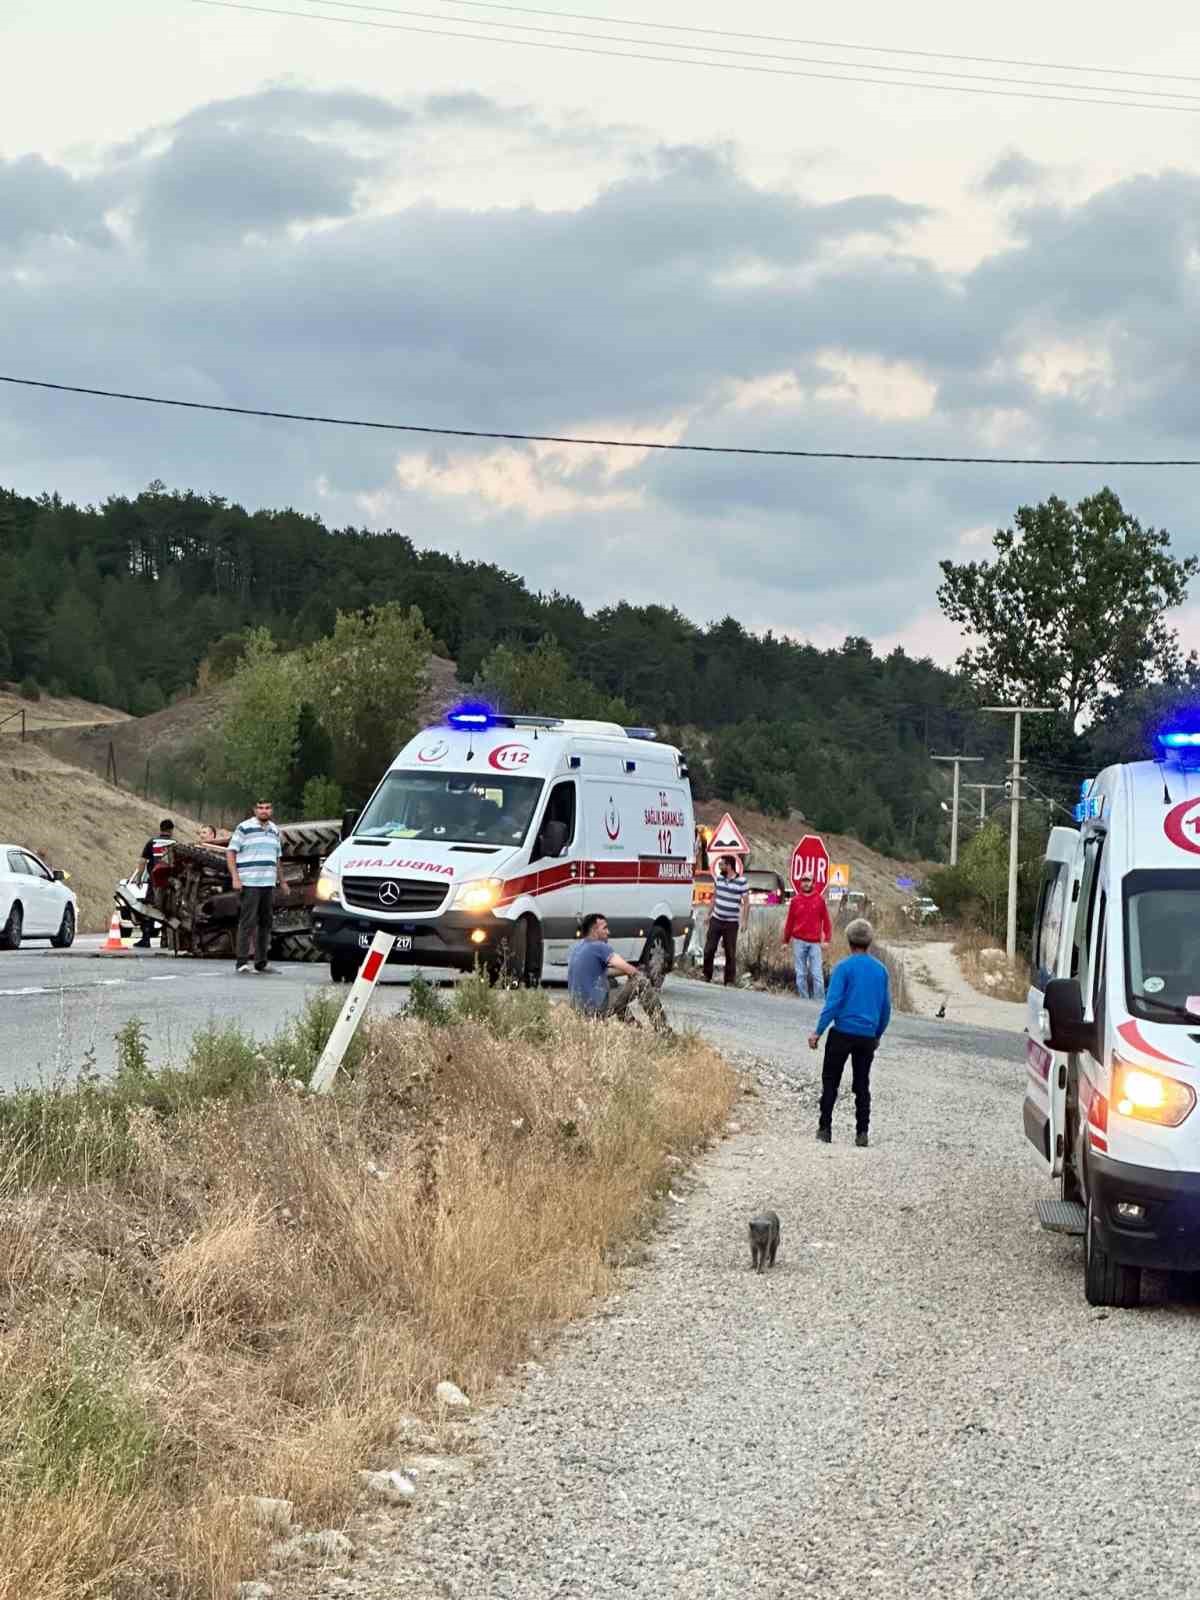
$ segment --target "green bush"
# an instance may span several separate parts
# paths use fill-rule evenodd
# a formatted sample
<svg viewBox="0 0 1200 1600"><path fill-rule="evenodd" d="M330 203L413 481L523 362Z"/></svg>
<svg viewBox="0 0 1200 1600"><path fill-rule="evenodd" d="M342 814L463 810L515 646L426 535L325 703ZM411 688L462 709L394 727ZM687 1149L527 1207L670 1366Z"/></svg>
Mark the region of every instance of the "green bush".
<svg viewBox="0 0 1200 1600"><path fill-rule="evenodd" d="M85 1479L119 1494L129 1494L144 1483L160 1436L141 1403L128 1392L124 1379L127 1360L119 1340L96 1329L68 1334L34 1381L4 1395L0 1425L0 1480L9 1494L34 1491L69 1492Z"/></svg>
<svg viewBox="0 0 1200 1600"><path fill-rule="evenodd" d="M21 682L19 691L21 698L33 702L41 701L41 690L36 680L31 676L26 676Z"/></svg>
<svg viewBox="0 0 1200 1600"><path fill-rule="evenodd" d="M301 799L301 816L303 820L316 821L340 817L343 809L343 792L341 786L332 778L322 775L311 778L304 784Z"/></svg>
<svg viewBox="0 0 1200 1600"><path fill-rule="evenodd" d="M409 998L402 1012L403 1016L435 1026L445 1026L451 1019L450 1012L443 1000L440 989L418 972L410 979Z"/></svg>

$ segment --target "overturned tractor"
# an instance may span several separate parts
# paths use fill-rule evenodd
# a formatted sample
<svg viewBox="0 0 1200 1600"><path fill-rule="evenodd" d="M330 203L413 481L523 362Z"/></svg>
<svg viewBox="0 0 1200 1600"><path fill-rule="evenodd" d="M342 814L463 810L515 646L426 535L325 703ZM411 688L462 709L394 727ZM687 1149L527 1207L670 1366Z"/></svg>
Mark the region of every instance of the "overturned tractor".
<svg viewBox="0 0 1200 1600"><path fill-rule="evenodd" d="M165 946L174 953L217 958L234 956L240 897L232 886L223 845L175 843L153 868L149 886L140 875L118 884L114 898L123 924L161 930ZM282 826L279 882L274 899L271 957L278 960L311 961L322 959L313 942L311 914L321 862L340 842L340 822L323 821Z"/></svg>

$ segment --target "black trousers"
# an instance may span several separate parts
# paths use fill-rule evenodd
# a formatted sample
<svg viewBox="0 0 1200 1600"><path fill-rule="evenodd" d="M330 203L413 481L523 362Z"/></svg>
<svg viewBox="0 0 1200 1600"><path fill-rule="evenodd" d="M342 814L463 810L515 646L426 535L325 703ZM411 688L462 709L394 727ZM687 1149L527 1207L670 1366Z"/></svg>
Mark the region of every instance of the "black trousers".
<svg viewBox="0 0 1200 1600"><path fill-rule="evenodd" d="M240 895L236 948L236 963L240 965L250 960L251 943L255 950L255 966L260 969L266 966L269 958L273 912L274 887L251 887L243 886Z"/></svg>
<svg viewBox="0 0 1200 1600"><path fill-rule="evenodd" d="M719 944L724 946L724 980L726 987L736 983L736 949L739 930L739 921L723 921L710 916L707 932L703 960L703 970L705 981L712 981L715 956Z"/></svg>
<svg viewBox="0 0 1200 1600"><path fill-rule="evenodd" d="M843 1033L834 1028L827 1035L823 1064L819 1124L829 1129L847 1058L852 1061L852 1078L856 1117L856 1133L867 1133L869 1128L871 1101L870 1090L870 1070L878 1042L876 1038Z"/></svg>

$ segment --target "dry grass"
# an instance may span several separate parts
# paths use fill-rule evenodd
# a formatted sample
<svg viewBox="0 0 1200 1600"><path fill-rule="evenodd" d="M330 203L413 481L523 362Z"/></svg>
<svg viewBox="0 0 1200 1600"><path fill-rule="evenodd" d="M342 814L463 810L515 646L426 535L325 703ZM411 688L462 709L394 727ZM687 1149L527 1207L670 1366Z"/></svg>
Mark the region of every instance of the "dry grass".
<svg viewBox="0 0 1200 1600"><path fill-rule="evenodd" d="M782 992L795 993L795 967L791 947L781 945L783 914L756 916L739 941L738 953L739 969L751 977L756 986ZM878 941L872 946L872 953L887 967L891 982L892 1006L898 1012L911 1012L914 1008L908 986L906 967L901 955L885 943ZM834 940L825 953L825 975L827 984L831 968L848 953L843 933L835 929Z"/></svg>
<svg viewBox="0 0 1200 1600"><path fill-rule="evenodd" d="M416 1016L372 1025L353 1075L328 1099L312 1099L295 1086L323 1032L312 1021L260 1049L232 1036L207 1037L192 1063L210 1097L141 1071L134 1051L117 1086L59 1087L56 1113L39 1117L31 1103L0 1121L0 1491L0 1599L225 1600L261 1563L268 1535L249 1523L243 1497L257 1493L291 1499L306 1526L336 1525L356 1501L355 1468L402 1464L396 1431L404 1412L432 1413L433 1386L449 1377L477 1399L529 1352L532 1340L577 1314L608 1285L625 1245L651 1223L675 1156L692 1156L722 1123L737 1087L731 1070L700 1042L581 1022L540 995L501 996L469 983L451 1008L419 995Z"/></svg>
<svg viewBox="0 0 1200 1600"><path fill-rule="evenodd" d="M1030 967L1027 959L1019 954L1011 965L1006 959L980 960L983 950L999 948L991 937L976 927L966 927L959 930L953 946L961 970L968 983L979 992L997 999L1023 1003L1027 1001L1030 982Z"/></svg>

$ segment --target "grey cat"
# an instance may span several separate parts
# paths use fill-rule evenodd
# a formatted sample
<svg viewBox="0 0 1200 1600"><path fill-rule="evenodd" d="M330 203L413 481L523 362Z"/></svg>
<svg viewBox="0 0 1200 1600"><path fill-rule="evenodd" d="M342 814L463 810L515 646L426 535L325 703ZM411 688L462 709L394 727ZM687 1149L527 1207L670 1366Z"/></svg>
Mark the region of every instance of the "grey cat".
<svg viewBox="0 0 1200 1600"><path fill-rule="evenodd" d="M765 1266L774 1266L780 1235L780 1219L773 1210L757 1214L751 1218L749 1224L752 1264L754 1270L761 1272Z"/></svg>

